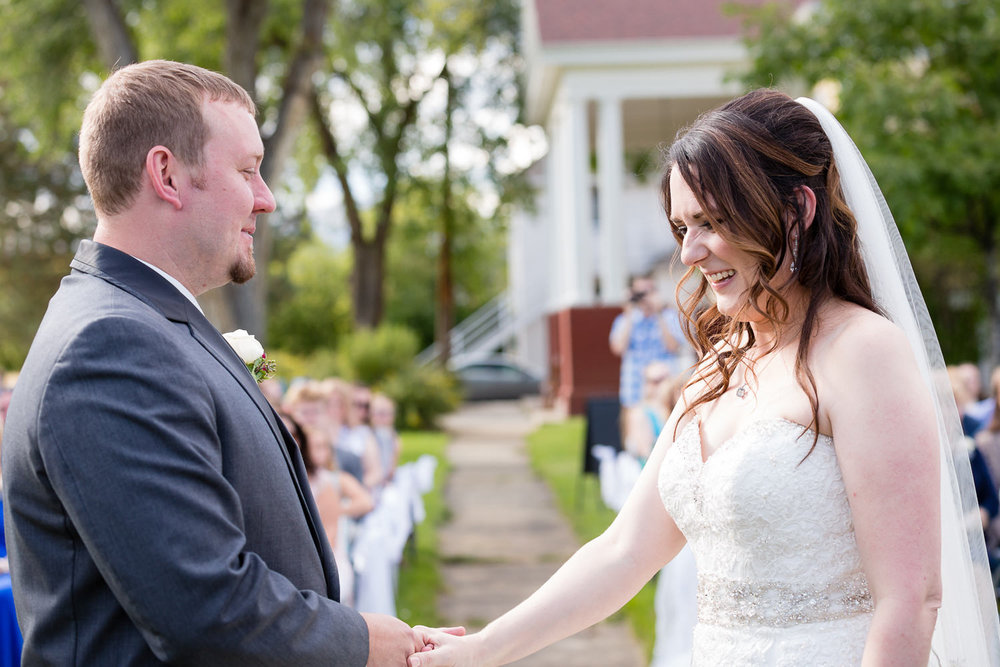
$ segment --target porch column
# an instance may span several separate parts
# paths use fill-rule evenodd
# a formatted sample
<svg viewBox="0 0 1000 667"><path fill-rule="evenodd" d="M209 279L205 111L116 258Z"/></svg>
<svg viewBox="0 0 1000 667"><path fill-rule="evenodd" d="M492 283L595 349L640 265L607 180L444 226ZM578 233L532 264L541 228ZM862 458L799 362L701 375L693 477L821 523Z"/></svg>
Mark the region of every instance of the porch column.
<svg viewBox="0 0 1000 667"><path fill-rule="evenodd" d="M551 245L556 251L558 290L555 300L557 308L591 304L593 300L593 241L592 212L588 194L590 190L589 163L590 148L587 130L587 100L579 97L567 97L559 101L553 117L554 123L551 134L553 141L547 181L553 192L553 213L555 234Z"/></svg>
<svg viewBox="0 0 1000 667"><path fill-rule="evenodd" d="M599 221L599 242L601 301L606 304L620 304L625 300L626 287L624 237L629 227L623 216L624 151L622 117L622 101L618 98L602 98L599 103L597 129L597 146Z"/></svg>

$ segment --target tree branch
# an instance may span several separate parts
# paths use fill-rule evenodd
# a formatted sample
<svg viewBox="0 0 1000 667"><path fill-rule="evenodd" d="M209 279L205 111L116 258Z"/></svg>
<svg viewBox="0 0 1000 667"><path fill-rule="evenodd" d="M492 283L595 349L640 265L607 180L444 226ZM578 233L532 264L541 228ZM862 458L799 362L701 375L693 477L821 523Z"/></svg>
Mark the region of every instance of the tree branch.
<svg viewBox="0 0 1000 667"><path fill-rule="evenodd" d="M347 218L351 228L352 239L363 240L361 218L348 178L348 167L341 154L335 137L329 125L325 110L322 105L317 91L313 87L310 96L312 115L317 124L320 139L323 150L328 160L334 169L343 193Z"/></svg>
<svg viewBox="0 0 1000 667"><path fill-rule="evenodd" d="M323 51L323 30L332 4L332 0L304 0L301 30L302 37L290 61L284 83L276 127L266 141L265 162L262 166L262 175L265 179L272 178L279 173L293 146L296 132L308 116L312 86L312 77L319 68Z"/></svg>
<svg viewBox="0 0 1000 667"><path fill-rule="evenodd" d="M261 27L268 11L268 0L226 0L227 14L225 64L226 72L231 79L246 90L252 97L256 98L256 56L259 48Z"/></svg>
<svg viewBox="0 0 1000 667"><path fill-rule="evenodd" d="M114 0L82 0L91 28L91 33L97 44L102 61L109 70L114 70L128 64L135 63L138 59L137 50L132 39L127 30L124 19Z"/></svg>

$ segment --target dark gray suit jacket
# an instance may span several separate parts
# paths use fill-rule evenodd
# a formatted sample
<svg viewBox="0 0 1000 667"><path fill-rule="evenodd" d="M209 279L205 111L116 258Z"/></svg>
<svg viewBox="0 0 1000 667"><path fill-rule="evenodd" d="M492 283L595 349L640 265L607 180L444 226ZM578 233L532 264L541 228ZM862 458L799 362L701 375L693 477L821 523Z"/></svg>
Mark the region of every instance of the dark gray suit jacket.
<svg viewBox="0 0 1000 667"><path fill-rule="evenodd" d="M233 350L195 307L166 280L130 256L97 243L84 240L44 318L22 370L10 406L3 442L4 511L15 601L24 638L23 665L139 665L169 663L217 665L364 665L368 651L367 625L355 611L340 605L337 569L316 510L297 448Z"/></svg>

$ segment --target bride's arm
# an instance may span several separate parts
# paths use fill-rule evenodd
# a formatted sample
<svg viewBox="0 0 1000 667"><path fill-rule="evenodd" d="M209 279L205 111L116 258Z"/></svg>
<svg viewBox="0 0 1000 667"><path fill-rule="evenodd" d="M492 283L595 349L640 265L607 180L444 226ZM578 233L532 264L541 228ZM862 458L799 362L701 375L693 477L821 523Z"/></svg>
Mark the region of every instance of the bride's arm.
<svg viewBox="0 0 1000 667"><path fill-rule="evenodd" d="M828 408L834 441L850 506L862 563L876 607L867 641L862 665L906 665L927 664L941 593L940 570L940 467L934 406L902 331L880 317L871 316L841 333L826 357L823 400Z"/></svg>
<svg viewBox="0 0 1000 667"><path fill-rule="evenodd" d="M622 510L604 533L579 549L553 576L525 601L488 625L481 632L461 638L445 637L419 627L431 643L443 642L448 645L441 649L416 655L411 658L411 667L437 667L447 665L502 665L521 658L604 619L630 600L654 574L684 546L684 538L663 506L657 488L657 471L672 439L673 420L671 418Z"/></svg>

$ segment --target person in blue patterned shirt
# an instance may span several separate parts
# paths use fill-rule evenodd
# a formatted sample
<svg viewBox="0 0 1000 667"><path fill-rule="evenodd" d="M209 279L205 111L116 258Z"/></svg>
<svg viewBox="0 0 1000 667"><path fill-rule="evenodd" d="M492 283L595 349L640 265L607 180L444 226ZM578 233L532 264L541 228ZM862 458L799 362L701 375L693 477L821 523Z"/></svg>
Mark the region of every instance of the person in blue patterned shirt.
<svg viewBox="0 0 1000 667"><path fill-rule="evenodd" d="M653 279L648 275L632 277L629 298L620 314L614 320L609 337L610 350L621 359L620 386L620 402L623 407L630 407L640 403L644 368L653 361L663 361L668 363L674 373L678 372L679 357L684 339L676 311L663 305L659 298Z"/></svg>

